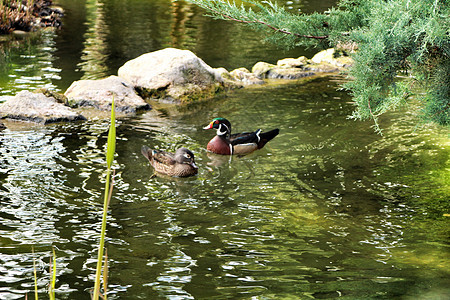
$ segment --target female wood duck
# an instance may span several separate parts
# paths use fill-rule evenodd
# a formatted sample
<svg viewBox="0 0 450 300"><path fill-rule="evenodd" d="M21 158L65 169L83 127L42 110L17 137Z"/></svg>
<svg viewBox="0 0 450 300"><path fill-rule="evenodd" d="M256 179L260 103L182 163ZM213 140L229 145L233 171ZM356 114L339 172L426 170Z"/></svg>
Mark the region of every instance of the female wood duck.
<svg viewBox="0 0 450 300"><path fill-rule="evenodd" d="M210 141L207 146L207 150L217 154L228 155L239 154L241 155L250 153L258 149L263 148L265 144L279 134L279 129L274 129L267 132L261 132L261 128L253 132L247 132L231 134L231 124L226 118L216 118L211 121L209 125L202 129L211 129L213 128L217 129L217 135L212 139Z"/></svg>
<svg viewBox="0 0 450 300"><path fill-rule="evenodd" d="M198 168L195 163L194 158L194 154L189 150L185 148L179 148L175 153L175 154L163 151L157 150L153 150L147 147L148 146L143 146L141 149L142 154L148 159L155 171L166 175L180 177L185 177L194 175L198 173Z"/></svg>

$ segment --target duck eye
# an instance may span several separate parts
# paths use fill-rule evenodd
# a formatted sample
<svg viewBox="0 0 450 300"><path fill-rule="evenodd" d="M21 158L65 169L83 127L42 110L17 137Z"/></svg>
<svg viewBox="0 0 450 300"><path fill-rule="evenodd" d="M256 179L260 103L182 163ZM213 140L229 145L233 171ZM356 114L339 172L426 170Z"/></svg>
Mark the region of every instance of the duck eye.
<svg viewBox="0 0 450 300"><path fill-rule="evenodd" d="M184 156L185 158L190 159L191 157L191 155L187 153L185 153Z"/></svg>

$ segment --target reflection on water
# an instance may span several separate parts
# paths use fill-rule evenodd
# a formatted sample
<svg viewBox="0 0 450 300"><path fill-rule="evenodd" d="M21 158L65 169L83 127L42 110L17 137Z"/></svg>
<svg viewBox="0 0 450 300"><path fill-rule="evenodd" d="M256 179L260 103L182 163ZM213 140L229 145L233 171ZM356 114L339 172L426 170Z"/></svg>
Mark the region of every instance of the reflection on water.
<svg viewBox="0 0 450 300"><path fill-rule="evenodd" d="M109 76L107 64L108 54L108 49L106 41L109 31L107 26L105 26L105 19L103 3L96 0L88 0L86 2L87 20L86 24L87 30L85 34L84 50L81 57L81 61L78 65L84 75L83 75L81 79L97 79Z"/></svg>
<svg viewBox="0 0 450 300"><path fill-rule="evenodd" d="M63 29L55 31L49 30L44 32L41 37L30 36L8 41L0 41L0 102L22 90L32 90L43 87L62 92L75 80L103 78L117 73L118 68L126 62L142 54L168 47L174 47L191 50L213 67L224 67L230 70L240 67L251 68L258 60L274 63L279 59L287 57L312 56L316 50L296 49L285 51L269 44L262 43L260 35L237 23L214 20L204 16L205 12L194 5L182 1L160 0L154 1L128 0L112 1L90 0L83 2L68 0L60 0L56 2L66 10ZM295 11L301 8L305 13L314 10L322 11L334 4L334 0L321 0L310 4L304 1L279 1Z"/></svg>
<svg viewBox="0 0 450 300"><path fill-rule="evenodd" d="M39 87L51 89L56 89L54 82L60 79L60 75L61 69L55 67L53 63L55 59L54 55L55 49L55 32L48 30L38 36L34 35L27 37L17 39L13 37L9 38L6 42L0 43L0 103L5 96L15 95L18 92L24 90L33 90Z"/></svg>
<svg viewBox="0 0 450 300"><path fill-rule="evenodd" d="M440 178L447 175L449 149L445 131L431 126L415 129L413 118L394 112L387 117L384 137L377 136L366 123L346 120L352 109L348 95L336 91L338 78L320 78L310 83L235 91L226 98L178 108L155 109L136 118L119 120L114 194L108 219L107 245L110 262L110 298L179 299L288 298L334 298L342 296L352 299L412 297L417 295L432 298L443 297L448 291L449 260L447 220L442 217L450 191ZM5 287L0 289L1 298L19 298L33 290L32 259L31 247L35 248L38 265L38 287L43 297L49 280L48 268L51 246L55 246L58 268L58 299L86 299L95 271L96 243L99 237L105 162L104 155L108 123L104 122L85 122L72 125L37 126L31 130L11 126L0 135L1 168L0 247L0 276ZM201 128L216 116L224 116L231 120L236 131L250 130L259 125L264 129L280 127L281 133L264 148L244 157L224 157L206 153L205 146L214 133ZM200 170L198 176L187 178L151 177L153 170L139 152L142 145L171 150L182 145L194 150Z"/></svg>

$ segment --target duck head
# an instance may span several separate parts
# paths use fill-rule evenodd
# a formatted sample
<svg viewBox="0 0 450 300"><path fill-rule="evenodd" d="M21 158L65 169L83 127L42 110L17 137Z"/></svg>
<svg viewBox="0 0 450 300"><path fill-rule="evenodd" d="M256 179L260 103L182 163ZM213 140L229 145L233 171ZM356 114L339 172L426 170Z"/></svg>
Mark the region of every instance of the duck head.
<svg viewBox="0 0 450 300"><path fill-rule="evenodd" d="M175 158L176 163L189 165L195 169L199 169L198 168L195 163L194 155L189 149L185 148L179 148L175 153L174 160Z"/></svg>
<svg viewBox="0 0 450 300"><path fill-rule="evenodd" d="M226 136L230 134L231 134L231 124L227 119L223 118L216 118L209 122L211 123L202 129L213 129L211 128L217 129L217 135L222 136Z"/></svg>

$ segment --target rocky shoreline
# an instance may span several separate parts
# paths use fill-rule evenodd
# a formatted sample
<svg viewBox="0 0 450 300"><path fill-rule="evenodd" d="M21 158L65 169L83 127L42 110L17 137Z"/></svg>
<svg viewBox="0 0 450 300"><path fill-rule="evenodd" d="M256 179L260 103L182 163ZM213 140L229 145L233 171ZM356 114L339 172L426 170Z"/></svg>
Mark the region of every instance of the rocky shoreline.
<svg viewBox="0 0 450 300"><path fill-rule="evenodd" d="M266 84L268 80L294 80L323 74L339 72L349 67L352 63L351 58L342 51L337 51L332 48L320 52L310 59L303 56L298 58L287 58L278 61L276 65L263 62L257 62L250 71L244 68L239 68L229 72L224 68L212 68L190 51L171 48L167 48L142 55L125 63L118 71L118 76L113 75L107 78L95 80L82 80L76 81L62 94L40 89L34 92L24 91L20 92L0 105L0 118L46 124L57 122L67 122L84 120L88 119L83 112L90 111L87 115L92 116L97 111L100 115L111 109L112 98L114 98L116 110L119 114L126 115L135 114L152 108L146 100L153 100L181 104L204 100L233 89Z"/></svg>
<svg viewBox="0 0 450 300"><path fill-rule="evenodd" d="M65 14L62 8L54 6L52 0L37 0L31 1L11 0L6 2L0 2L0 34L4 34L34 31L43 27L51 27L60 28L62 25L61 17Z"/></svg>

